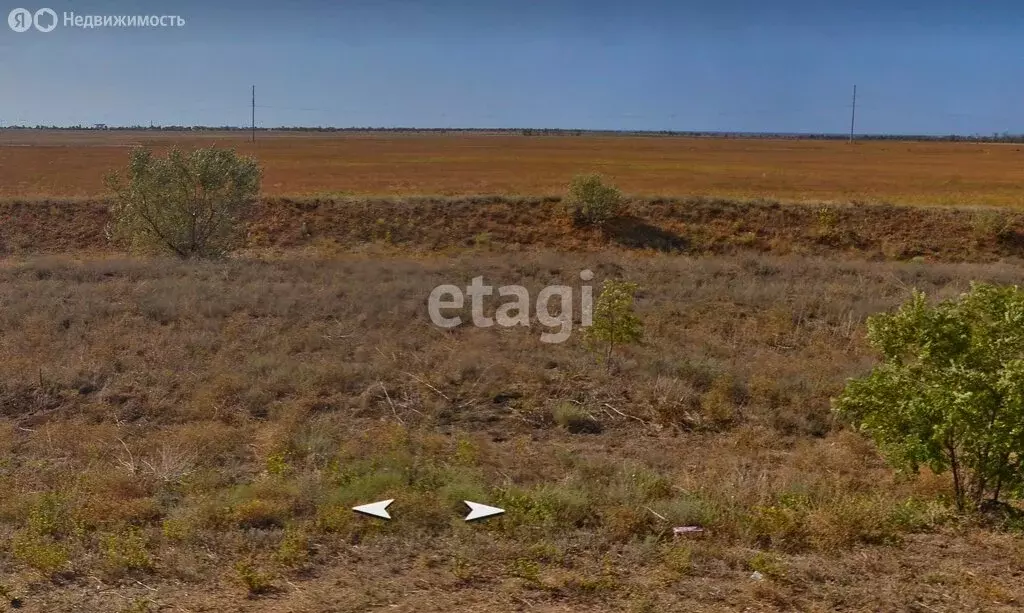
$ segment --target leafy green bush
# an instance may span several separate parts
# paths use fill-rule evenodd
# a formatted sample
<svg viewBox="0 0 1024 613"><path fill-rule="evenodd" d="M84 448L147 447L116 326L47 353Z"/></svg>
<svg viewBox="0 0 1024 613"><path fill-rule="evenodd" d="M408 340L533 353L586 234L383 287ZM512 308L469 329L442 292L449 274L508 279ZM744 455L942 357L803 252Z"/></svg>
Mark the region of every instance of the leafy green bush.
<svg viewBox="0 0 1024 613"><path fill-rule="evenodd" d="M1017 287L974 283L969 293L931 306L919 291L895 313L876 315L868 320L868 340L882 355L882 362L866 377L850 381L834 405L839 414L870 434L895 466L914 471L924 464L936 472L952 471L957 509L979 508L985 500L998 502L1001 496L1020 497L1024 492L1024 291Z"/></svg>
<svg viewBox="0 0 1024 613"><path fill-rule="evenodd" d="M165 158L156 158L150 150L141 147L132 152L124 176L113 174L107 177L107 184L115 196L107 233L110 239L131 249L172 253L182 258L223 256L234 247L241 236L242 220L258 193L262 172L253 158L239 156L235 151L210 147L185 153L173 148Z"/></svg>
<svg viewBox="0 0 1024 613"><path fill-rule="evenodd" d="M620 212L623 201L620 191L614 186L605 184L603 179L599 174L576 175L569 184L568 193L563 202L569 213L573 216L574 222L580 225L600 225L616 217Z"/></svg>
<svg viewBox="0 0 1024 613"><path fill-rule="evenodd" d="M633 311L636 293L638 286L632 283L608 279L602 285L602 290L596 301L593 313L593 320L590 326L586 328L585 339L588 347L592 352L599 353L610 368L613 350L619 345L639 342L642 336L642 323Z"/></svg>

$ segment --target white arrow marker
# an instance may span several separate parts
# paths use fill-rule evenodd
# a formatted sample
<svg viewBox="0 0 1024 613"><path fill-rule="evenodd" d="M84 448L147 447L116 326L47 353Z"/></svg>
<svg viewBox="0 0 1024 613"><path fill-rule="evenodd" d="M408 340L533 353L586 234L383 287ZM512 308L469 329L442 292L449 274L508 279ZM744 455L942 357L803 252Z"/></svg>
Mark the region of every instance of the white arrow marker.
<svg viewBox="0 0 1024 613"><path fill-rule="evenodd" d="M465 521L471 521L505 513L504 509L467 501L463 501L470 509L470 513L465 517Z"/></svg>
<svg viewBox="0 0 1024 613"><path fill-rule="evenodd" d="M394 499L389 499L364 505L353 507L353 511L364 514L375 516L381 518L390 520L391 518L386 509L390 504L394 502Z"/></svg>

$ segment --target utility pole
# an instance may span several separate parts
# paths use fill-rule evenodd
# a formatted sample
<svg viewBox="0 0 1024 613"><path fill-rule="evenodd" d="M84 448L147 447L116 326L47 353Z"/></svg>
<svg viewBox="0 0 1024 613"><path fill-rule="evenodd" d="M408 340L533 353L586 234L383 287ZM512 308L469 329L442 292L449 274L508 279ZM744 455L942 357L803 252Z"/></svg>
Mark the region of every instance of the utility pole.
<svg viewBox="0 0 1024 613"><path fill-rule="evenodd" d="M255 84L252 87L252 95L251 118L251 136L252 142L255 142Z"/></svg>
<svg viewBox="0 0 1024 613"><path fill-rule="evenodd" d="M857 88L854 84L853 91L853 95L851 111L850 135L849 142L853 144L854 136L855 117L856 111L856 96Z"/></svg>

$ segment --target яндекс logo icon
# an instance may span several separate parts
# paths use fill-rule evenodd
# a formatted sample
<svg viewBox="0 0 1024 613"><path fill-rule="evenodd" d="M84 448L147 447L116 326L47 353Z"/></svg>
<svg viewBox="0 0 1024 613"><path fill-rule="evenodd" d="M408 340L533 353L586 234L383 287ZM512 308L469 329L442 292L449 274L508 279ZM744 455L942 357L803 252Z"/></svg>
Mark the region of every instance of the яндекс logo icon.
<svg viewBox="0 0 1024 613"><path fill-rule="evenodd" d="M32 26L33 20L31 11L21 8L15 8L9 13L8 22L10 28L16 32L25 32Z"/></svg>

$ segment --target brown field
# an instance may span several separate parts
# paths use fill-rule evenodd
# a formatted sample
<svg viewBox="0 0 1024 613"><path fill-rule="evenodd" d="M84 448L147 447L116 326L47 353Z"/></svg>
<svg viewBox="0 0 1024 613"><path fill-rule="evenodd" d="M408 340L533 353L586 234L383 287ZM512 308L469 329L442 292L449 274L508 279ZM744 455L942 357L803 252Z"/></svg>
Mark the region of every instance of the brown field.
<svg viewBox="0 0 1024 613"><path fill-rule="evenodd" d="M10 601L26 612L525 612L1011 612L1024 606L1024 543L1019 526L954 511L948 475L898 475L870 442L833 419L829 400L877 359L864 340L866 317L901 304L915 287L935 297L953 297L975 280L1019 283L1024 245L1024 216L997 208L780 204L770 199L1015 204L1016 146L899 143L831 143L639 138L460 136L265 136L254 151L267 167L267 191L248 222L244 247L225 261L189 262L119 254L103 237L107 214L97 175L123 161L133 134L7 134L0 156L0 608ZM529 328L437 328L427 319L426 298L438 284L468 285L479 274L491 285L579 285L581 270L638 283L643 343L623 349L611 370L595 360L577 333L564 344L542 344L536 315ZM601 230L574 228L554 196L572 173L598 167L632 193L682 195L631 199L623 216ZM504 507L506 515L475 524L463 523L464 499ZM351 506L394 497L391 523L356 516ZM703 525L700 538L673 537L673 526ZM955 185L937 169L956 167L962 178ZM501 196L410 197L418 192Z"/></svg>
<svg viewBox="0 0 1024 613"><path fill-rule="evenodd" d="M266 167L264 193L279 196L340 195L456 195L479 194L530 195L560 194L573 173L596 171L604 172L628 193L647 196L713 196L731 198L769 198L787 201L884 202L916 204L983 204L1020 206L1024 201L1024 152L1020 145L865 141L854 144L832 141L682 138L668 137L546 136L395 134L357 134L345 135L278 133L261 134L253 145L245 133L212 133L198 137L176 133L114 132L45 132L0 130L0 197L93 197L103 194L103 174L123 164L132 145L191 147L216 143L256 155Z"/></svg>

